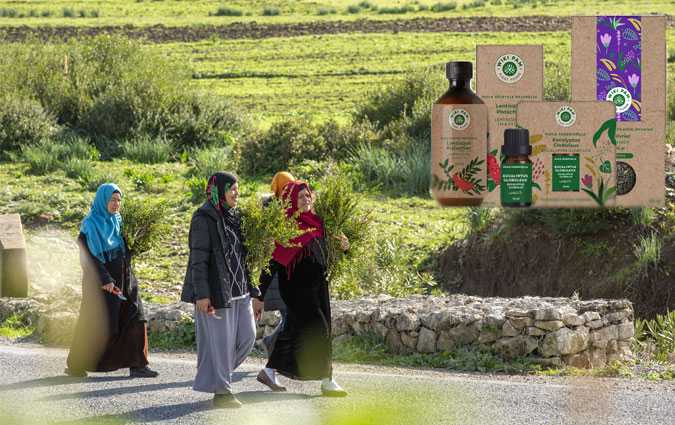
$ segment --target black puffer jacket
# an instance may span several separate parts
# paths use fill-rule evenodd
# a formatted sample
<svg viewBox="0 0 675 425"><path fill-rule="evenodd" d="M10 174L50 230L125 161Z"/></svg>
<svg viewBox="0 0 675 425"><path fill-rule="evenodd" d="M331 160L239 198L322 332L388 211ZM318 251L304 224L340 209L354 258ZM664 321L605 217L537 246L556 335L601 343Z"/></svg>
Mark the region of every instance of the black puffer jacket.
<svg viewBox="0 0 675 425"><path fill-rule="evenodd" d="M245 264L246 253L242 243L236 243L225 235L235 233L242 239L240 229L226 229L227 224L211 204L207 202L193 214L188 241L190 250L188 264L181 297L182 301L192 303L199 299L208 298L215 309L230 307L234 285L245 283L244 292L249 292L252 297L259 297L259 290L251 285L250 273ZM237 269L239 261L244 263L244 271L243 275L231 271ZM234 278L246 281L234 282Z"/></svg>

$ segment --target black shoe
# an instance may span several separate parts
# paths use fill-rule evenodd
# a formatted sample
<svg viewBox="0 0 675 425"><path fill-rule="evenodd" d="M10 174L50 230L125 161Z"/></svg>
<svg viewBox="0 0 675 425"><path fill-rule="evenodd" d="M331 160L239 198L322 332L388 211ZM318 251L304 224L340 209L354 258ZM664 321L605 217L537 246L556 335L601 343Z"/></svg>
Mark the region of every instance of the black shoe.
<svg viewBox="0 0 675 425"><path fill-rule="evenodd" d="M160 374L157 372L152 370L146 366L145 367L139 368L133 368L135 367L130 368L130 377L135 378L154 378L158 376Z"/></svg>
<svg viewBox="0 0 675 425"><path fill-rule="evenodd" d="M231 393L227 393L225 394L215 394L213 400L213 404L215 408L238 408L242 407L242 403Z"/></svg>
<svg viewBox="0 0 675 425"><path fill-rule="evenodd" d="M76 370L69 368L65 368L64 372L67 376L72 377L82 378L87 377L87 375L86 371L80 370Z"/></svg>

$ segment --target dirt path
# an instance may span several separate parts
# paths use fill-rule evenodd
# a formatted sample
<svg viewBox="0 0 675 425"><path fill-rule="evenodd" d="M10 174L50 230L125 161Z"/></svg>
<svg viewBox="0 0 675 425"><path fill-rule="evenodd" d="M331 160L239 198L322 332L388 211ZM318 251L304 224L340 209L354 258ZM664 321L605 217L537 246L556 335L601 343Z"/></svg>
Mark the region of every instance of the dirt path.
<svg viewBox="0 0 675 425"><path fill-rule="evenodd" d="M14 42L33 37L43 40L67 40L73 38L91 37L101 34L122 34L131 38L144 39L154 43L175 42L193 42L214 37L229 39L252 39L361 32L366 33L431 32L532 32L565 31L571 27L571 19L567 17L545 16L528 16L526 17L485 17L443 18L439 19L425 18L380 21L372 20L340 21L321 21L302 23L276 24L238 23L218 26L170 27L159 25L143 27L129 26L74 27L70 26L56 27L33 27L25 26L0 28L0 40ZM669 16L669 26L673 26L673 19Z"/></svg>

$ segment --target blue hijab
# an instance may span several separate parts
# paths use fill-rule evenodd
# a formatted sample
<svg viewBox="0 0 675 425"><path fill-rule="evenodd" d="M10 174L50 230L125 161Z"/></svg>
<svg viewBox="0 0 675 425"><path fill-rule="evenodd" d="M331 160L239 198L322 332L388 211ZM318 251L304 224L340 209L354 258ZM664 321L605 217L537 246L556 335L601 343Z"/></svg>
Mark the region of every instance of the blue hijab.
<svg viewBox="0 0 675 425"><path fill-rule="evenodd" d="M110 200L115 192L122 193L118 186L112 183L105 183L98 188L89 213L83 221L79 231L86 236L87 244L90 252L102 262L107 262L115 258L113 254L116 250L124 250L124 244L121 232L122 216L118 213L110 214L107 207Z"/></svg>

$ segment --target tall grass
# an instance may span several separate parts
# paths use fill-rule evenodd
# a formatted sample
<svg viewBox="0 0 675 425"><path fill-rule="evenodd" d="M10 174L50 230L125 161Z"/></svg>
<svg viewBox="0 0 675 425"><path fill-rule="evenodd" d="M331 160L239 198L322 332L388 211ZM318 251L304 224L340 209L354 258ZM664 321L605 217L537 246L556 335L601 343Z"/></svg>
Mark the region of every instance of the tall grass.
<svg viewBox="0 0 675 425"><path fill-rule="evenodd" d="M658 267L661 261L661 257L662 241L656 233L653 232L646 236L640 236L638 243L634 245L634 254L636 258L638 267L645 272L649 269Z"/></svg>
<svg viewBox="0 0 675 425"><path fill-rule="evenodd" d="M405 152L397 153L372 145L360 145L354 151L349 160L359 171L365 184L369 186L375 186L391 194L428 196L430 180L430 154L429 147L424 145L413 145Z"/></svg>
<svg viewBox="0 0 675 425"><path fill-rule="evenodd" d="M143 135L127 141L122 145L122 152L124 157L133 161L149 164L163 163L169 161L174 151L172 143L164 138L152 138L147 135Z"/></svg>

